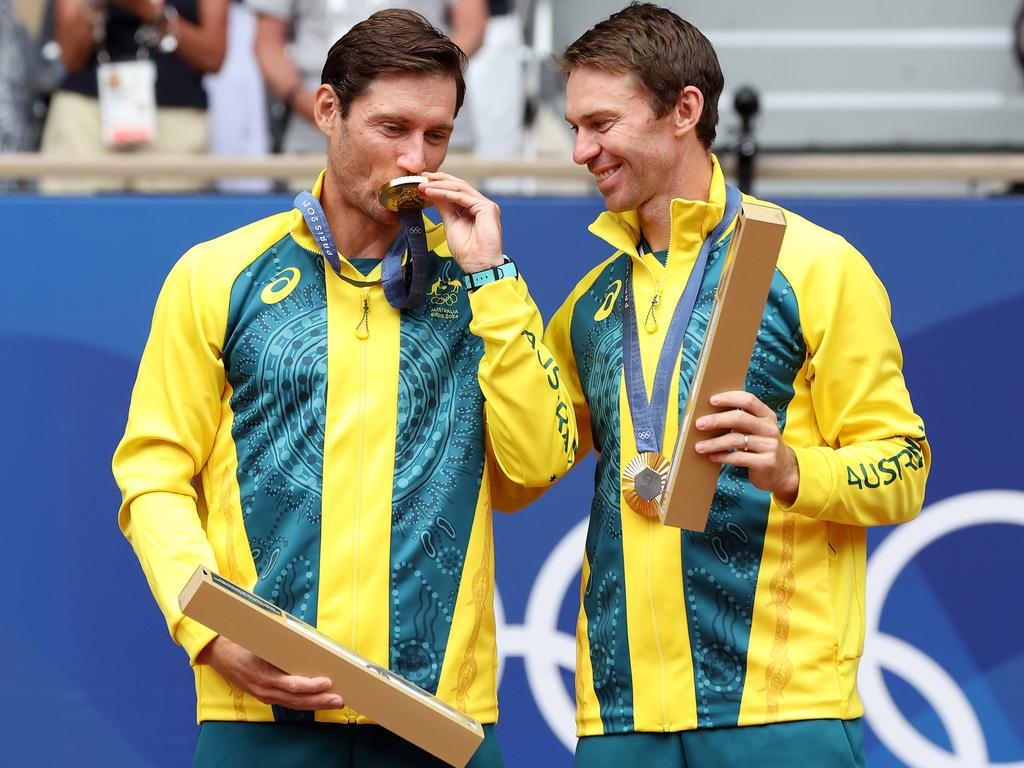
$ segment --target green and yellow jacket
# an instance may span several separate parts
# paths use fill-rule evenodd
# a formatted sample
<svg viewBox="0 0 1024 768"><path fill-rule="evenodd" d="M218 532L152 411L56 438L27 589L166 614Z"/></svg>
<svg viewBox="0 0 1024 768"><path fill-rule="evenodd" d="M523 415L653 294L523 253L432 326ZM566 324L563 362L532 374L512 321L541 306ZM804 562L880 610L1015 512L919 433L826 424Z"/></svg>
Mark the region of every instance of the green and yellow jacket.
<svg viewBox="0 0 1024 768"><path fill-rule="evenodd" d="M402 313L388 305L380 285L355 285L380 278L379 262L365 275L343 258L341 277L327 267L301 213L293 208L192 248L173 268L160 294L132 398L126 431L112 465L123 495L118 522L139 558L173 638L194 659L215 633L180 613L176 597L197 565L204 564L485 723L497 719L493 574L492 507L505 508L502 488L550 484L571 466L576 440L574 416L553 360L542 345L542 320L522 279L505 278L467 294L461 284L462 271L446 249L441 226L427 227L432 264L425 303ZM194 664L199 720L312 719L312 715L273 708L232 687L209 666ZM315 713L321 721L362 722L349 708ZM312 192L320 195L323 174Z"/></svg>
<svg viewBox="0 0 1024 768"><path fill-rule="evenodd" d="M636 314L648 395L668 323L702 243L720 221L725 209L725 183L716 159L708 203L674 199L668 253L638 255L639 219L636 212L601 214L590 230L615 251L584 276L552 320L544 340L561 365L561 380L572 396L580 437L577 459L592 449L599 455L586 549L577 630L578 734L678 731L815 718L855 718L863 713L854 682L864 639L865 527L912 519L921 509L930 456L921 419L914 413L901 371L902 359L885 290L862 256L843 239L787 211L788 225L745 386L777 413L785 442L795 450L800 470L799 498L787 507L750 483L743 468L726 467L721 474L705 534L682 532L634 513L621 498L620 472L637 454L623 376L621 307L626 260L632 259ZM673 381L663 446L671 455L732 229L713 248Z"/></svg>

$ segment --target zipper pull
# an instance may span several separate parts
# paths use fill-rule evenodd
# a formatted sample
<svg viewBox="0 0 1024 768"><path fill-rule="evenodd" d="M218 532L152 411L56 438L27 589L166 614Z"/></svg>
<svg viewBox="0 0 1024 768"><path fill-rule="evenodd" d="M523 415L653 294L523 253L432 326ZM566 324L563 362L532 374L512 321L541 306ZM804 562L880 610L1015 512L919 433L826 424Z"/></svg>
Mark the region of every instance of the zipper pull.
<svg viewBox="0 0 1024 768"><path fill-rule="evenodd" d="M355 329L355 334L358 339L363 340L367 339L369 335L369 325L368 321L369 311L369 288L362 288L360 293L362 304L362 317Z"/></svg>
<svg viewBox="0 0 1024 768"><path fill-rule="evenodd" d="M645 319L644 327L647 333L652 334L658 330L658 322L656 314L656 308L660 302L660 288L655 294L652 300L649 310Z"/></svg>

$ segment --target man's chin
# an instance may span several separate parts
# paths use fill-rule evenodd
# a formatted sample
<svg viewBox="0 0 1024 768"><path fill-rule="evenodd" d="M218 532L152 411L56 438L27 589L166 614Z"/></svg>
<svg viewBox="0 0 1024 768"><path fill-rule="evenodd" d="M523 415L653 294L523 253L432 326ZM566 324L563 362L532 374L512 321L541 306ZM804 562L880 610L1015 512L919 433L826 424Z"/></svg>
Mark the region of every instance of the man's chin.
<svg viewBox="0 0 1024 768"><path fill-rule="evenodd" d="M612 194L606 196L602 196L606 210L615 213L621 213L633 210L636 206L629 204L630 203Z"/></svg>
<svg viewBox="0 0 1024 768"><path fill-rule="evenodd" d="M375 199L372 205L372 218L382 224L390 226L397 225L400 221L399 214L379 204Z"/></svg>

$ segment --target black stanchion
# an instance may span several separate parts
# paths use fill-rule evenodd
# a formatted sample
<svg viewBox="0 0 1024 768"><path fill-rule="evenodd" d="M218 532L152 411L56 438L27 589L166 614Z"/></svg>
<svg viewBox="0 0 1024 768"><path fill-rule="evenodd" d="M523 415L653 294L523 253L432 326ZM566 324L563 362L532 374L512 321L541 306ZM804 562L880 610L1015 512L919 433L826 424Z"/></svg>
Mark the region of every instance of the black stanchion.
<svg viewBox="0 0 1024 768"><path fill-rule="evenodd" d="M760 108L758 92L752 86L742 86L736 92L734 98L734 107L740 118L740 126L737 144L737 181L741 192L751 194L755 175L755 163L757 148L753 130L753 120Z"/></svg>

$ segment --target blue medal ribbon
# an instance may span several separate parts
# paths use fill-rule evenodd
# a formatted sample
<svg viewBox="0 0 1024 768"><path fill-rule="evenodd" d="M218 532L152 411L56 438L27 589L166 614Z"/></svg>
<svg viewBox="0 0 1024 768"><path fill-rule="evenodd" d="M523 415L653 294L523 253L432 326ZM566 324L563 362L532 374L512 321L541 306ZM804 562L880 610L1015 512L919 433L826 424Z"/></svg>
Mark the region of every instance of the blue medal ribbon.
<svg viewBox="0 0 1024 768"><path fill-rule="evenodd" d="M738 212L743 198L737 188L727 185L725 211L721 221L705 240L674 312L658 359L651 399L647 398L634 305L632 282L632 257L627 258L624 295L622 308L623 324L623 355L625 380L637 451L660 453L664 436L666 412L671 381L676 368L675 361L682 346L686 331L699 291L710 253L714 245L728 228Z"/></svg>
<svg viewBox="0 0 1024 768"><path fill-rule="evenodd" d="M340 258L326 216L318 199L307 191L302 191L295 198L293 204L302 214L309 230L325 258L337 274L341 275L341 267Z"/></svg>
<svg viewBox="0 0 1024 768"><path fill-rule="evenodd" d="M428 268L426 239L422 213L419 209L398 211L403 230L395 239L385 255L382 266L382 283L385 295L390 305L396 308L413 308L422 304L425 298ZM402 265L402 256L408 246L411 264L411 277L407 288Z"/></svg>
<svg viewBox="0 0 1024 768"><path fill-rule="evenodd" d="M407 309L419 306L424 302L428 272L428 254L422 213L418 210L400 210L399 215L402 229L388 249L383 259L381 270L381 280L385 295L390 305L398 309ZM341 277L341 261L326 216L318 199L306 190L298 194L294 200L294 206L300 210L313 237L326 260L337 274ZM407 287L402 262L403 256L407 248L410 254L411 276Z"/></svg>

